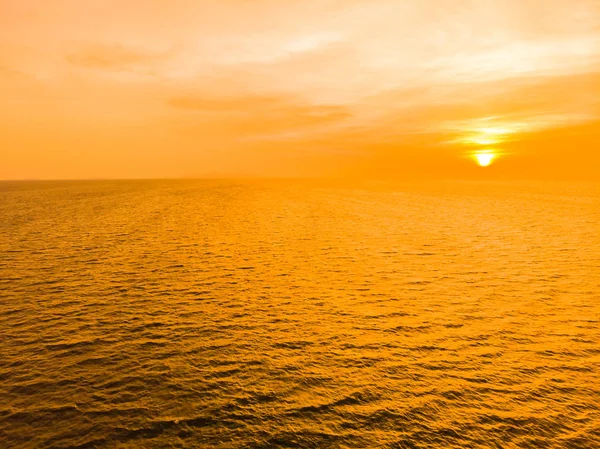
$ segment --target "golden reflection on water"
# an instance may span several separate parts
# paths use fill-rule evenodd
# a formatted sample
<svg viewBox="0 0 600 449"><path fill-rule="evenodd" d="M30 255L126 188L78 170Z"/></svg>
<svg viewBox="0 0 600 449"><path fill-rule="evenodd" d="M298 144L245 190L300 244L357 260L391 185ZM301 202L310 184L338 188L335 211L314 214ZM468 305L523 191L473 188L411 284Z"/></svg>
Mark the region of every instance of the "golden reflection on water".
<svg viewBox="0 0 600 449"><path fill-rule="evenodd" d="M297 181L143 181L135 182L41 183L5 184L0 191L1 232L11 238L0 240L1 298L0 329L1 377L0 440L7 447L440 447L597 447L599 442L599 275L598 266L600 193L597 185L466 183L340 185Z"/></svg>

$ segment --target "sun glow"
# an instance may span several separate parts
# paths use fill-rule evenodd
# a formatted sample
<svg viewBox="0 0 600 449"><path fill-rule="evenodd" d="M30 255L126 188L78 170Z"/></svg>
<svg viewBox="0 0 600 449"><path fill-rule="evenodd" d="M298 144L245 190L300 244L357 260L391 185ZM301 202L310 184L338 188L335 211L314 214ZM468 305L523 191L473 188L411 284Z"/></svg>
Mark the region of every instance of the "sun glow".
<svg viewBox="0 0 600 449"><path fill-rule="evenodd" d="M464 143L479 145L491 145L500 143L506 140L509 136L518 130L507 127L480 127L472 130L471 134L464 138Z"/></svg>
<svg viewBox="0 0 600 449"><path fill-rule="evenodd" d="M497 156L493 151L489 150L475 152L474 157L479 166L485 167L489 166L494 160Z"/></svg>

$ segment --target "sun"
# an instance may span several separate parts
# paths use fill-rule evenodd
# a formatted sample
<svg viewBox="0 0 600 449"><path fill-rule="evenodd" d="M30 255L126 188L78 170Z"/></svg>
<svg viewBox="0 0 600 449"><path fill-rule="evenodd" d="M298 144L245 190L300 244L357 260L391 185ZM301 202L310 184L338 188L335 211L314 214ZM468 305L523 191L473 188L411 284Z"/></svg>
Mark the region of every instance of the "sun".
<svg viewBox="0 0 600 449"><path fill-rule="evenodd" d="M480 166L485 167L489 166L494 160L497 156L492 150L485 150L483 151L479 151L475 153L473 155L476 161Z"/></svg>

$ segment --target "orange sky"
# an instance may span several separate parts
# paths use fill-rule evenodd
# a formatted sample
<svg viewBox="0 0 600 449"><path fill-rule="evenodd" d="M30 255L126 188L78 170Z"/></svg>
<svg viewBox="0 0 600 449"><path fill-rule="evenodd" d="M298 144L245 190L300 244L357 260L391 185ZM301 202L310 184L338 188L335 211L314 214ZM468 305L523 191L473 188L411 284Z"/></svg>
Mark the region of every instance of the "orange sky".
<svg viewBox="0 0 600 449"><path fill-rule="evenodd" d="M0 179L213 176L340 176L393 177L600 179L600 0L43 0L0 0ZM469 155L482 149L500 154L490 167L478 167Z"/></svg>

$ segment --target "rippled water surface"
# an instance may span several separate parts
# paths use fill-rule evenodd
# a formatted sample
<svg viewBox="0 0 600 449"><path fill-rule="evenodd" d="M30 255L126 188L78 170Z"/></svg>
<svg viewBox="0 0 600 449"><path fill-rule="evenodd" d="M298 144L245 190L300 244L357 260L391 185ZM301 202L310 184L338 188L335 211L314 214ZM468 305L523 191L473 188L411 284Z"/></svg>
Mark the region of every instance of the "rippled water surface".
<svg viewBox="0 0 600 449"><path fill-rule="evenodd" d="M384 448L600 448L600 187L592 184L511 184L469 183L337 185L319 182L281 181L109 181L0 183L0 448L283 448Z"/></svg>

